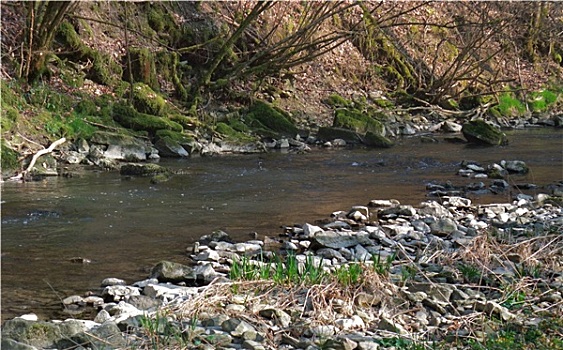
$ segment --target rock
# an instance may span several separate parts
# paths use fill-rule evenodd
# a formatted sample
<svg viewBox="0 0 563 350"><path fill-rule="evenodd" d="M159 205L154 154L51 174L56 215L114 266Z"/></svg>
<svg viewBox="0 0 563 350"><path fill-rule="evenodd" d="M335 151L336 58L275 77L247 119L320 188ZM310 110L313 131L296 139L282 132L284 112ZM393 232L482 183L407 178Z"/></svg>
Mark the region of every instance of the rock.
<svg viewBox="0 0 563 350"><path fill-rule="evenodd" d="M186 265L181 264L168 261L161 261L152 268L150 278L157 278L161 282L169 282L173 283L186 282L192 283L196 280L197 276L193 268Z"/></svg>
<svg viewBox="0 0 563 350"><path fill-rule="evenodd" d="M130 297L136 295L140 295L140 289L136 287L129 286L115 285L110 286L106 286L102 292L102 296L107 302L113 301L118 302L116 301L126 300Z"/></svg>
<svg viewBox="0 0 563 350"><path fill-rule="evenodd" d="M411 283L407 285L409 292L413 293L420 292L424 292L430 297L436 300L441 302L448 303L453 292L456 289L455 286L447 284L429 283Z"/></svg>
<svg viewBox="0 0 563 350"><path fill-rule="evenodd" d="M391 140L384 136L380 134L371 132L372 131L368 131L361 139L362 143L366 145L371 147L382 148L389 148L393 146L394 144Z"/></svg>
<svg viewBox="0 0 563 350"><path fill-rule="evenodd" d="M513 160L507 161L503 160L500 165L510 173L523 174L527 174L529 171L529 169L525 162L517 160Z"/></svg>
<svg viewBox="0 0 563 350"><path fill-rule="evenodd" d="M459 124L452 121L446 120L442 125L440 129L445 132L453 133L457 133L461 131L462 129L462 125Z"/></svg>
<svg viewBox="0 0 563 350"><path fill-rule="evenodd" d="M29 346L42 349L55 348L64 348L72 345L71 339L76 335L84 331L84 327L80 322L72 321L68 321L57 324L49 322L39 321L30 321L19 318L15 318L4 323L2 327L2 337L3 341L9 339L19 343L25 344Z"/></svg>
<svg viewBox="0 0 563 350"><path fill-rule="evenodd" d="M332 127L319 127L317 134L317 139L324 141L331 141L337 139L344 140L348 144L357 144L361 143L360 137L358 135L355 131L342 128Z"/></svg>
<svg viewBox="0 0 563 350"><path fill-rule="evenodd" d="M160 157L188 157L189 153L184 149L180 143L168 136L164 136L166 137L161 138L156 142L154 146L158 150Z"/></svg>
<svg viewBox="0 0 563 350"><path fill-rule="evenodd" d="M96 131L92 136L90 140L91 144L95 146L100 144L106 148L102 153L103 157L116 160L139 161L147 160L147 154L151 153L150 145L146 142L137 138L128 135L124 135L116 133L101 131ZM90 156L92 156L93 147L90 147Z"/></svg>
<svg viewBox="0 0 563 350"><path fill-rule="evenodd" d="M144 177L153 176L160 174L165 174L170 173L168 169L159 165L152 163L128 163L121 166L120 171L120 175L136 176L140 176Z"/></svg>
<svg viewBox="0 0 563 350"><path fill-rule="evenodd" d="M305 238L309 238L313 237L317 234L319 233L323 233L324 231L321 227L305 223L303 226L303 235Z"/></svg>
<svg viewBox="0 0 563 350"><path fill-rule="evenodd" d="M267 307L259 311L260 316L270 319L273 319L280 326L284 328L286 328L290 326L291 322L291 318L289 314L280 309Z"/></svg>
<svg viewBox="0 0 563 350"><path fill-rule="evenodd" d="M403 335L408 333L404 328L404 327L397 323L387 318L382 316L379 323L378 327L379 329L389 331L394 333L403 334Z"/></svg>
<svg viewBox="0 0 563 350"><path fill-rule="evenodd" d="M199 242L203 245L207 245L211 242L213 241L218 242L223 242L234 243L234 242L231 238L228 233L225 232L220 230L216 230L211 233L212 234L202 236L199 240Z"/></svg>
<svg viewBox="0 0 563 350"><path fill-rule="evenodd" d="M256 332L255 328L251 325L245 321L235 318L231 318L221 323L221 327L223 331L228 332L235 337L241 337L244 333L249 332Z"/></svg>
<svg viewBox="0 0 563 350"><path fill-rule="evenodd" d="M126 285L126 281L122 279L116 278L105 278L101 283L101 287L104 287L118 285Z"/></svg>
<svg viewBox="0 0 563 350"><path fill-rule="evenodd" d="M332 231L324 231L326 232L316 234L311 241L311 249L326 248L330 248L337 249L351 247L355 246L359 244L357 238L349 234Z"/></svg>
<svg viewBox="0 0 563 350"><path fill-rule="evenodd" d="M463 124L462 131L465 138L471 143L486 145L504 145L508 144L508 140L505 134L495 127L485 121L481 119L477 119Z"/></svg>

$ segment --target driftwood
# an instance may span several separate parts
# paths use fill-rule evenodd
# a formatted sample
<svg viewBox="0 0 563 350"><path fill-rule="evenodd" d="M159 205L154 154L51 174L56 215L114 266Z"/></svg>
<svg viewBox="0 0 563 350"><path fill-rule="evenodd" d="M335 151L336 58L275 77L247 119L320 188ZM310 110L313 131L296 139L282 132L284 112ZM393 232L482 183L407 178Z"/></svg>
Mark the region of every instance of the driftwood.
<svg viewBox="0 0 563 350"><path fill-rule="evenodd" d="M27 174L32 170L38 158L43 155L50 153L58 146L66 142L66 138L62 138L54 142L46 149L41 150L34 154L31 161L29 165L24 171L17 175L8 179L11 181L18 181L24 179Z"/></svg>

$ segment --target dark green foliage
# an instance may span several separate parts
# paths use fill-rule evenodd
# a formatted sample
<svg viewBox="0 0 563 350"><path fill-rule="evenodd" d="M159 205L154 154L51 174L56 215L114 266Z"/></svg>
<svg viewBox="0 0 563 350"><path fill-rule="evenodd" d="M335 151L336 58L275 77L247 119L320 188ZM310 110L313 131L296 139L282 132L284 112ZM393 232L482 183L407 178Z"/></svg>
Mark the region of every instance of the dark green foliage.
<svg viewBox="0 0 563 350"><path fill-rule="evenodd" d="M139 112L132 107L128 105L120 103L116 103L113 107L113 112L112 114L114 119L123 126L135 130L140 130L147 131L154 135L159 130L164 129L179 132L184 131L181 125L166 118Z"/></svg>
<svg viewBox="0 0 563 350"><path fill-rule="evenodd" d="M285 112L282 111L263 101L256 101L250 107L245 119L248 120L247 125L254 129L259 129L264 127L276 133L293 137L298 134L298 129L290 119Z"/></svg>

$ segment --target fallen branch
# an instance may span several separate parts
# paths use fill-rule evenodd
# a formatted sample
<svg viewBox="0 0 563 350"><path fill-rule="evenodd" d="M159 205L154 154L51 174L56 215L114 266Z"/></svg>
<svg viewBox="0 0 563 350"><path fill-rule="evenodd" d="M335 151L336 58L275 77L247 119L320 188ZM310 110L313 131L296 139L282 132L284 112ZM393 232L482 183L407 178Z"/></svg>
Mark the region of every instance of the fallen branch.
<svg viewBox="0 0 563 350"><path fill-rule="evenodd" d="M46 149L41 150L36 153L33 157L29 165L26 170L25 170L21 173L15 176L10 178L9 180L14 181L18 181L24 178L31 170L39 157L45 154L51 153L56 147L65 142L66 142L66 138L62 138L54 142Z"/></svg>

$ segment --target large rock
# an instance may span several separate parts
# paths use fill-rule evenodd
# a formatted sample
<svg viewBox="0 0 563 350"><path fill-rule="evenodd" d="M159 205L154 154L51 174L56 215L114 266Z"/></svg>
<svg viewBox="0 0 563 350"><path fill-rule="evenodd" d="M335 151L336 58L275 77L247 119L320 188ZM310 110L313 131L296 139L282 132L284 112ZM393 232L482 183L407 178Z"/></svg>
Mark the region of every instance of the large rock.
<svg viewBox="0 0 563 350"><path fill-rule="evenodd" d="M345 140L344 141L349 144L357 144L361 143L360 137L358 135L355 131L350 130L342 128L332 127L319 127L317 135L317 139L324 141L331 141L337 139Z"/></svg>
<svg viewBox="0 0 563 350"><path fill-rule="evenodd" d="M363 143L364 144L371 147L382 148L389 148L393 146L394 144L391 140L384 136L380 134L371 132L368 132L361 138Z"/></svg>
<svg viewBox="0 0 563 350"><path fill-rule="evenodd" d="M152 150L150 145L146 142L137 138L127 135L102 131L96 131L90 140L92 144L102 145L106 146L103 156L110 159L135 161L146 160L147 158L147 154L150 154Z"/></svg>
<svg viewBox="0 0 563 350"><path fill-rule="evenodd" d="M65 348L74 345L71 339L76 335L82 333L85 329L81 322L71 320L56 324L49 322L24 320L20 318L16 318L11 320L6 321L2 327L2 334L3 344L12 343L8 339L37 348L43 349L48 348Z"/></svg>
<svg viewBox="0 0 563 350"><path fill-rule="evenodd" d="M187 282L194 283L197 277L196 273L193 268L186 265L181 264L168 261L161 261L152 268L151 273L151 278L157 278L159 282L170 282L172 283Z"/></svg>
<svg viewBox="0 0 563 350"><path fill-rule="evenodd" d="M129 163L121 166L120 171L120 175L139 176L146 177L150 176L154 176L160 174L168 174L171 172L166 168L161 166L153 163Z"/></svg>
<svg viewBox="0 0 563 350"><path fill-rule="evenodd" d="M498 129L494 126L481 119L477 119L463 124L462 131L465 138L471 143L486 145L504 145L508 144L508 140L505 134Z"/></svg>
<svg viewBox="0 0 563 350"><path fill-rule="evenodd" d="M163 157L186 157L190 154L181 146L179 142L169 137L165 137L158 140L155 144L155 148L159 151L159 155Z"/></svg>
<svg viewBox="0 0 563 350"><path fill-rule="evenodd" d="M324 232L316 234L312 239L311 247L314 249L321 248L328 248L337 249L344 248L353 247L359 244L360 242L357 237L349 234L332 231L324 231Z"/></svg>

